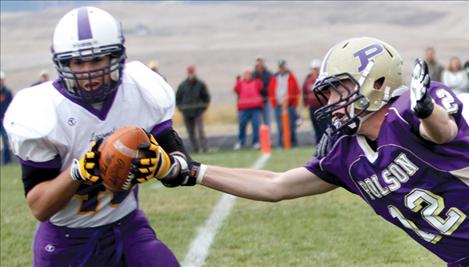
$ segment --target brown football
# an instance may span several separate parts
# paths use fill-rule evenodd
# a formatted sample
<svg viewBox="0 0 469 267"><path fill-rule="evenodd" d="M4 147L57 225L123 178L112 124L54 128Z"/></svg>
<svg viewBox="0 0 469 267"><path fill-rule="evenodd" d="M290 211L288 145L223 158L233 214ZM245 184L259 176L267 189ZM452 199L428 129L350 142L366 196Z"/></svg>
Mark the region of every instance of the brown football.
<svg viewBox="0 0 469 267"><path fill-rule="evenodd" d="M128 175L131 165L131 161L135 158L141 157L138 147L141 144L150 142L146 133L140 128L132 126L127 126L129 127L120 128L104 140L99 150L101 152L99 163L100 174L103 180L105 187L114 192L118 192L129 188L125 186L129 184Z"/></svg>

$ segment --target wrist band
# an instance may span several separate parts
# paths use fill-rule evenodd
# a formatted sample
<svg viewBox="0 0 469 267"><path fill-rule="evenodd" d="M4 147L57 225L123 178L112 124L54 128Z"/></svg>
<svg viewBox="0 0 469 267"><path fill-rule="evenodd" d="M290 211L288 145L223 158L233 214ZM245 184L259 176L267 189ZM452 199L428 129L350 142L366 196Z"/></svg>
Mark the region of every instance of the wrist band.
<svg viewBox="0 0 469 267"><path fill-rule="evenodd" d="M76 159L74 159L72 163L72 165L70 169L70 176L73 181L77 181L78 182L82 181L81 174L80 175L80 170L79 161Z"/></svg>
<svg viewBox="0 0 469 267"><path fill-rule="evenodd" d="M432 98L430 97L427 98L426 97L421 105L421 107L416 114L419 118L420 119L425 119L431 115L434 109L434 103Z"/></svg>
<svg viewBox="0 0 469 267"><path fill-rule="evenodd" d="M201 164L199 168L199 170L197 174L196 181L197 184L201 184L204 177L205 173L207 169L207 165L203 164Z"/></svg>

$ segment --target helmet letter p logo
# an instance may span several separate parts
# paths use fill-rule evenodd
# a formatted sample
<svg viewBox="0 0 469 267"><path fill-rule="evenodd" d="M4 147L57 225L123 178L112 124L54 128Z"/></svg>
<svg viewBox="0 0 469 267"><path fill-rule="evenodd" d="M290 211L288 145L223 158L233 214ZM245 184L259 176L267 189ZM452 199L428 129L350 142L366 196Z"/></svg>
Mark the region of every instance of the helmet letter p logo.
<svg viewBox="0 0 469 267"><path fill-rule="evenodd" d="M368 64L369 60L382 53L384 50L383 46L379 44L372 44L354 53L353 56L358 58L360 61L360 65L358 69L358 72L362 72Z"/></svg>

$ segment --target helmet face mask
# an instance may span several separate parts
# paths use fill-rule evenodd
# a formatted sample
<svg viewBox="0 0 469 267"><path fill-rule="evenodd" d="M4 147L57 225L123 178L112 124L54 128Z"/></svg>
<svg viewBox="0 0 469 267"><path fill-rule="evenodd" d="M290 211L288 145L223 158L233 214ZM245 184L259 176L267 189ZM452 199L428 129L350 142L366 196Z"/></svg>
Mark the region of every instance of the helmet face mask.
<svg viewBox="0 0 469 267"><path fill-rule="evenodd" d="M369 114L377 111L387 103L391 97L398 95L401 91L402 81L402 59L395 49L383 42L373 38L364 37L350 39L342 42L330 49L322 63L320 76L313 89L316 96L323 106L314 113L317 120L326 120L331 132L345 134L356 134L362 121L367 119Z"/></svg>
<svg viewBox="0 0 469 267"><path fill-rule="evenodd" d="M110 63L100 68L94 68L90 70L73 70L70 66L72 61L77 60L85 62L94 61L97 59L102 59L106 57L110 57L110 55L103 55L105 56L87 57L79 57L61 61L60 61L55 64L61 67L57 68L59 75L68 91L71 96L81 99L88 103L96 103L105 101L107 98L117 90L120 81L117 77L121 77L122 67L125 61L125 57L120 59L120 63L115 57L107 60ZM82 85L85 84L92 84L94 83L98 83L99 87L91 90Z"/></svg>
<svg viewBox="0 0 469 267"><path fill-rule="evenodd" d="M369 105L369 102L366 97L360 94L360 85L358 81L348 73L341 73L343 74L334 75L321 80L315 85L314 92L322 106L321 108L314 113L315 118L320 121L325 120L330 124L333 135L338 132L348 134L354 134L358 128L359 123L360 123L358 118L366 111ZM331 97L333 95L336 97Z"/></svg>
<svg viewBox="0 0 469 267"><path fill-rule="evenodd" d="M52 49L53 59L60 81L71 97L80 99L90 104L102 102L115 92L119 86L121 81L123 69L125 64L126 56L124 44L124 39L120 24L108 13L100 9L89 7L82 7L71 11L64 15L55 28ZM101 67L90 70L72 70L69 63L73 60L87 62L104 57L110 57L109 64ZM91 84L93 80L101 85L91 90L82 86L83 83Z"/></svg>

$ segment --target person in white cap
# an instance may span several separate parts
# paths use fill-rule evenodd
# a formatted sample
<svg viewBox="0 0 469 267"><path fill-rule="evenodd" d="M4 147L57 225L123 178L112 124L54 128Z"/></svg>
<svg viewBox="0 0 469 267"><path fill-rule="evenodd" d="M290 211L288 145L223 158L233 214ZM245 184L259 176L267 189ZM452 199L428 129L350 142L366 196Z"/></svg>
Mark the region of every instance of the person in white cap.
<svg viewBox="0 0 469 267"><path fill-rule="evenodd" d="M312 125L314 129L315 139L315 143L318 144L323 133L326 127L325 124L315 119L314 112L321 107L321 103L319 102L312 89L319 75L321 63L321 60L317 59L313 59L310 63L310 71L306 77L303 84L302 88L303 98L303 103L304 107L308 108Z"/></svg>

